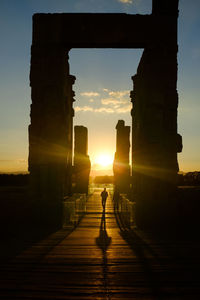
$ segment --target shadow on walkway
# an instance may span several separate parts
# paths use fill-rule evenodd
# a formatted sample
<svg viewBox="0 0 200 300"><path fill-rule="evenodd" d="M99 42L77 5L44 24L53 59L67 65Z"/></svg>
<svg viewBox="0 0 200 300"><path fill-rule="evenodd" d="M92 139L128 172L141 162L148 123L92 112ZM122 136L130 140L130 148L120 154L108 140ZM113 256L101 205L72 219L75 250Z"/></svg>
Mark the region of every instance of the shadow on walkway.
<svg viewBox="0 0 200 300"><path fill-rule="evenodd" d="M106 225L105 210L104 212L103 210L102 215L100 226L99 235L96 239L96 243L97 245L105 254L106 255L107 248L108 248L111 243L112 238L108 236L106 229Z"/></svg>
<svg viewBox="0 0 200 300"><path fill-rule="evenodd" d="M108 267L107 254L107 250L110 244L111 244L112 238L108 236L106 229L106 224L105 211L103 211L102 214L101 222L100 224L99 235L96 239L96 243L98 247L102 250L102 257L103 261L102 264L103 282L103 286L105 291L106 297L110 298L109 297L109 293L108 280Z"/></svg>
<svg viewBox="0 0 200 300"><path fill-rule="evenodd" d="M155 272L154 267L156 264L157 268L163 269L161 258L159 256L151 247L151 246L146 243L135 231L125 228L121 222L119 216L115 213L116 220L118 225L120 229L120 233L121 237L125 240L131 249L132 249L133 253L137 258L143 271L144 277L147 285L151 291L153 297L158 300L163 299L162 286L161 282L160 281L160 274L159 272Z"/></svg>

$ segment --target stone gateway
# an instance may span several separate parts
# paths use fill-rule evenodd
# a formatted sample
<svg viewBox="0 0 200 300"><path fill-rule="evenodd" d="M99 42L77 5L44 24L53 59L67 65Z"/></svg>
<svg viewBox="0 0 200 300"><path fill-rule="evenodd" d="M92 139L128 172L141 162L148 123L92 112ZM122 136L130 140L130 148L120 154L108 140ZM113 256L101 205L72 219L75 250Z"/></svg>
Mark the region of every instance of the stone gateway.
<svg viewBox="0 0 200 300"><path fill-rule="evenodd" d="M176 180L178 168L177 153L181 148L180 142L181 138L177 133L177 109L178 105L177 82L177 34L178 0L152 0L152 15L104 14L67 14L34 14L33 19L33 35L31 53L31 61L30 84L32 89L31 122L29 129L29 168L31 180L31 187L33 199L37 202L41 212L45 211L44 216L52 214L52 224L60 227L61 221L63 196L70 195L71 191L72 157L72 149L73 109L74 93L72 88L76 78L70 74L68 59L68 54L71 48L143 48L144 50L136 75L132 77L134 85L131 100L133 104L132 115L133 122L132 139L132 198L136 203L136 215L138 226L150 226L161 222L166 211L170 209L176 187Z"/></svg>

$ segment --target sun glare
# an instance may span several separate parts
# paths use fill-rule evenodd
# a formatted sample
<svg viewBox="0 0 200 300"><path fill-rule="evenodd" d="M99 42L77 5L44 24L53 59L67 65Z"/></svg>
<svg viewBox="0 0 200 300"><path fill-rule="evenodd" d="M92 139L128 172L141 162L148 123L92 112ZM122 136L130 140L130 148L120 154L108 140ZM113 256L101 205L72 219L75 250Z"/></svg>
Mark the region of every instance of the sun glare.
<svg viewBox="0 0 200 300"><path fill-rule="evenodd" d="M113 157L111 155L107 154L100 154L96 159L96 163L102 167L106 167L113 164Z"/></svg>

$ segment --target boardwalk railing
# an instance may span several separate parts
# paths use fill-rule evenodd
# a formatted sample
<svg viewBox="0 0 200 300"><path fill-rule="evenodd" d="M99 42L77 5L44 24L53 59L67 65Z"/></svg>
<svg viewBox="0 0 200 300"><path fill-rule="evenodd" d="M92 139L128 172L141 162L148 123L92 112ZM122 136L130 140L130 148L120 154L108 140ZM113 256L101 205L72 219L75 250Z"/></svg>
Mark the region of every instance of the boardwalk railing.
<svg viewBox="0 0 200 300"><path fill-rule="evenodd" d="M86 204L87 198L85 194L74 194L73 196L64 198L63 207L63 226L69 225L76 226L86 211Z"/></svg>
<svg viewBox="0 0 200 300"><path fill-rule="evenodd" d="M125 194L120 194L118 200L114 199L114 205L115 211L120 219L121 222L124 227L126 227L130 228L135 226L135 215L136 203L129 200Z"/></svg>

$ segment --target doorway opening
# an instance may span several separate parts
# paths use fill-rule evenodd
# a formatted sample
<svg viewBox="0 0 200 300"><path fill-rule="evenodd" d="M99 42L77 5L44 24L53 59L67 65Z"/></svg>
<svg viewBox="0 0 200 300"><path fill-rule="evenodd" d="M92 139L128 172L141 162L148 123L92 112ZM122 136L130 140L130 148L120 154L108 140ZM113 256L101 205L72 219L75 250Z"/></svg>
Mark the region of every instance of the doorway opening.
<svg viewBox="0 0 200 300"><path fill-rule="evenodd" d="M133 88L133 84L131 78L137 72L137 68L142 55L143 49L72 49L69 54L70 73L76 76L76 81L73 87L76 101L74 104L75 115L74 120L74 126L82 125L88 128L88 152L91 162L91 171L90 176L94 178L96 176L113 176L113 162L116 149L116 127L118 120L124 120L126 125L131 126L131 112L132 106L130 96L130 92ZM131 163L131 154L130 161Z"/></svg>

